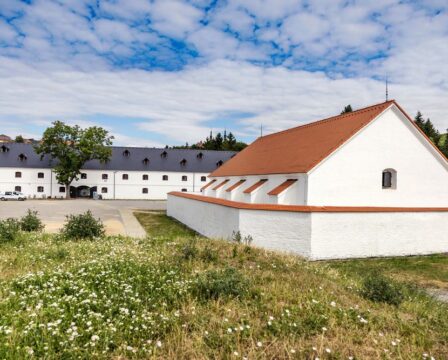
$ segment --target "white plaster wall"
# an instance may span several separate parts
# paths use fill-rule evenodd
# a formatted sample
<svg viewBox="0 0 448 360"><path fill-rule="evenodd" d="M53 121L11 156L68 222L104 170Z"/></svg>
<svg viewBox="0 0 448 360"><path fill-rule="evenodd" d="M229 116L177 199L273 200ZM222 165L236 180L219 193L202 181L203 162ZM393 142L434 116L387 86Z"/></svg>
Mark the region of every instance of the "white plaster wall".
<svg viewBox="0 0 448 360"><path fill-rule="evenodd" d="M311 255L311 213L290 212L251 210L239 210L240 214L239 227L241 234L245 236L249 235L253 237L253 245L263 248L297 254L306 257Z"/></svg>
<svg viewBox="0 0 448 360"><path fill-rule="evenodd" d="M275 175L257 176L239 176L221 177L215 178L217 181L203 192L204 195L228 200L251 203L276 204L297 204L302 205L306 203L306 174L273 174ZM278 196L268 195L268 192L275 188L286 180L291 178L295 178L299 180ZM259 181L261 179L269 179L266 183L250 194L244 194L244 190ZM231 192L225 190L242 179L246 179L246 182ZM226 179L229 179L229 182L216 191L211 189Z"/></svg>
<svg viewBox="0 0 448 360"><path fill-rule="evenodd" d="M309 173L308 192L308 205L337 206L384 206L419 207L448 207L448 165L407 119L393 106L365 128ZM397 189L382 189L382 171L389 168L395 169L397 173Z"/></svg>
<svg viewBox="0 0 448 360"><path fill-rule="evenodd" d="M426 212L344 213L312 213L311 259L355 258L387 256L397 256L427 254L448 252L448 212Z"/></svg>
<svg viewBox="0 0 448 360"><path fill-rule="evenodd" d="M222 206L179 197L168 194L167 209L167 214L188 226L202 235L213 238L220 238L227 239L231 238L233 231L238 231L239 227L239 210Z"/></svg>
<svg viewBox="0 0 448 360"><path fill-rule="evenodd" d="M156 172L115 171L97 170L82 170L83 173L87 174L87 179L80 179L73 181L71 185L76 187L84 185L90 187L97 186L99 194L100 192L104 199L166 199L168 191L181 191L185 189L189 192L198 192L203 185L207 182L207 173ZM0 168L0 192L9 191L13 191L16 186L21 186L21 191L30 198L61 197L65 197L65 192L60 192L61 185L57 182L55 174L49 169L13 168ZM15 178L15 171L20 171L22 174L22 178ZM37 186L44 186L44 193L37 192ZM38 176L39 171L44 173L44 178L39 180ZM108 174L108 180L102 180L102 174ZM122 174L128 174L128 180L122 180ZM148 194L143 194L142 189L148 187ZM148 174L148 180L143 180L143 174ZM163 181L163 175L168 175L168 181ZM107 188L107 193L101 193L103 187ZM187 176L187 181L182 180L183 175ZM206 181L201 180L205 175Z"/></svg>

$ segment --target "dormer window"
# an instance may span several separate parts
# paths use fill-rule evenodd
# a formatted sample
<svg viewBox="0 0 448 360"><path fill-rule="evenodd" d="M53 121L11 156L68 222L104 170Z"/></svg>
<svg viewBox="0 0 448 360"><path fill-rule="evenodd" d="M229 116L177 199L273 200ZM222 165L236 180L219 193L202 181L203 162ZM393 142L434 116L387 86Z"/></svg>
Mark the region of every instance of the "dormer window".
<svg viewBox="0 0 448 360"><path fill-rule="evenodd" d="M397 187L397 174L396 170L392 169L384 169L382 173L382 188L385 189L396 189Z"/></svg>
<svg viewBox="0 0 448 360"><path fill-rule="evenodd" d="M166 158L167 157L167 153L168 152L164 151L159 155L163 158Z"/></svg>
<svg viewBox="0 0 448 360"><path fill-rule="evenodd" d="M27 160L27 156L26 155L22 153L22 155L21 153L18 157L19 161L25 161Z"/></svg>
<svg viewBox="0 0 448 360"><path fill-rule="evenodd" d="M130 151L126 149L126 150L123 151L123 156L125 157L129 157L130 155Z"/></svg>
<svg viewBox="0 0 448 360"><path fill-rule="evenodd" d="M223 162L224 161L220 160L216 163L217 168L218 167L222 166Z"/></svg>
<svg viewBox="0 0 448 360"><path fill-rule="evenodd" d="M201 160L203 157L205 155L201 152L200 151L197 155L197 158Z"/></svg>
<svg viewBox="0 0 448 360"><path fill-rule="evenodd" d="M181 160L180 163L181 166L185 166L187 162L187 161L185 158Z"/></svg>
<svg viewBox="0 0 448 360"><path fill-rule="evenodd" d="M150 161L148 158L144 158L142 161L142 162L145 166L149 165Z"/></svg>
<svg viewBox="0 0 448 360"><path fill-rule="evenodd" d="M9 148L7 146L3 145L0 147L0 152L4 153L9 152Z"/></svg>

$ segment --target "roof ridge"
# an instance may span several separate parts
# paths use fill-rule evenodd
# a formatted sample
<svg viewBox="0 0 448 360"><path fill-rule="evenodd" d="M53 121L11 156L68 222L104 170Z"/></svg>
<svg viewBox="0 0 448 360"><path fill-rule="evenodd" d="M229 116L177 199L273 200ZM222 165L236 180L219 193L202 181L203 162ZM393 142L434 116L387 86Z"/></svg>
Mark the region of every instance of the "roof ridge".
<svg viewBox="0 0 448 360"><path fill-rule="evenodd" d="M333 116L319 120L313 121L309 123L300 125L298 126L283 130L270 134L266 135L261 138L257 138L257 140L260 139L281 134L299 129L300 128L304 128L322 124L323 123L331 121L338 120L341 118L346 118L352 116L371 110L376 107L383 106L381 105L396 103L394 99L385 102L379 103L372 105L350 112Z"/></svg>

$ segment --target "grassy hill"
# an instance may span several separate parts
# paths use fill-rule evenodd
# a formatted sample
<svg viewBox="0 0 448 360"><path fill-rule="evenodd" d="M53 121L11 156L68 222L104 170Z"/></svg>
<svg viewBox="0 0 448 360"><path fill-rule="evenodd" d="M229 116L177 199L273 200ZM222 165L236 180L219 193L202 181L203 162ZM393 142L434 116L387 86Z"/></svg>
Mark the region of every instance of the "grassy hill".
<svg viewBox="0 0 448 360"><path fill-rule="evenodd" d="M363 280L371 269L367 262L308 262L296 257L274 253L240 244L197 237L189 230L160 213L142 213L137 216L149 233L146 240L114 237L93 241L68 242L49 235L32 234L0 247L0 359L43 357L47 359L82 358L239 359L275 358L280 359L361 359L372 358L397 359L448 358L448 306L433 300L415 287L395 282L404 295L403 302L397 306L365 299L362 288ZM448 263L442 260L438 266L446 267Z"/></svg>

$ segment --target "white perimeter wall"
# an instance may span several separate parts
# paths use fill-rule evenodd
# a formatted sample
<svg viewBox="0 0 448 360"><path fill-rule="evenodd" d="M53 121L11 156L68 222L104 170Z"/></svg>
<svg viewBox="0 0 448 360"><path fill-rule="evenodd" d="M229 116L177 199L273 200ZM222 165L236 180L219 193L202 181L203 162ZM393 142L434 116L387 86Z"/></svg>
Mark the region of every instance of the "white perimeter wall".
<svg viewBox="0 0 448 360"><path fill-rule="evenodd" d="M200 233L208 237L230 239L233 231L240 231L243 236L251 235L255 246L298 254L315 260L328 259L413 255L448 252L448 212L427 212L347 213L343 212L333 213L328 212L310 213L237 209L190 199L169 195L167 207L168 214Z"/></svg>
<svg viewBox="0 0 448 360"><path fill-rule="evenodd" d="M308 190L308 205L335 206L387 206L410 207L448 207L448 165L407 119L393 106L377 119L371 123L309 173ZM382 189L382 171L391 168L397 171L397 189Z"/></svg>
<svg viewBox="0 0 448 360"><path fill-rule="evenodd" d="M87 174L87 179L80 179L74 182L70 185L76 187L84 185L90 187L96 186L104 199L166 199L168 191L181 191L185 189L189 192L199 192L200 188L208 181L207 177L207 173L156 172L117 171L114 176L114 171L92 170L83 170L82 172ZM23 193L31 198L60 197L65 197L65 192L60 192L61 185L57 183L55 174L49 169L11 168L0 168L0 192L10 191L14 191L15 187L20 186ZM23 174L21 178L15 178L15 173L19 171ZM39 171L44 173L44 178L39 180L38 176ZM44 186L44 192L37 192L38 186ZM122 180L122 174L128 174L128 180ZM143 194L142 189L148 187L148 194ZM102 174L108 174L108 179L102 180ZM168 175L168 181L163 181L163 175ZM143 175L148 175L148 180L143 180ZM187 181L182 181L182 176L187 176ZM102 188L106 188L108 192L102 193ZM202 177L206 177L205 181L200 180Z"/></svg>
<svg viewBox="0 0 448 360"><path fill-rule="evenodd" d="M220 177L212 178L217 180L214 184L208 187L203 193L204 195L233 201L251 203L294 205L302 205L306 203L307 174L282 174L279 175L245 176L238 176ZM298 181L277 196L269 195L267 193L288 179L298 179ZM268 179L268 181L250 194L244 194L244 190L258 182L261 179ZM225 190L242 179L246 180L243 184L230 192ZM212 189L228 178L229 182L217 190Z"/></svg>

